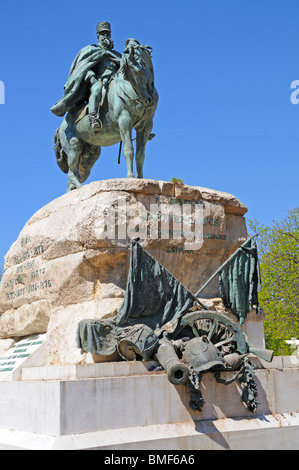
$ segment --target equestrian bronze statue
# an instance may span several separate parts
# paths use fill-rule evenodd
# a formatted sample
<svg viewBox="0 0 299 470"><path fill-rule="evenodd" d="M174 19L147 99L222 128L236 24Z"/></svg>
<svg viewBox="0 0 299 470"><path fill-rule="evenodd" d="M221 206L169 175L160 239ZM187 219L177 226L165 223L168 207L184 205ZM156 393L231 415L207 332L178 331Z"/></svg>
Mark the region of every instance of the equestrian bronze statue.
<svg viewBox="0 0 299 470"><path fill-rule="evenodd" d="M145 145L152 137L153 118L157 107L159 97L154 84L154 73L151 57L151 47L143 46L135 39L131 38L126 41L125 49L122 55L113 49L110 24L106 22L100 22L97 26L97 45L90 45L84 48L79 52L70 69L68 80L64 87L64 95L50 110L59 117L65 116L54 137L54 146L57 162L62 171L68 174L68 180L67 191L78 188L86 181L94 164L101 154L101 147L110 146L121 142L126 160L128 178L134 178L133 166L134 150L132 142L132 130L136 129L136 178L143 178L143 167L145 155Z"/></svg>

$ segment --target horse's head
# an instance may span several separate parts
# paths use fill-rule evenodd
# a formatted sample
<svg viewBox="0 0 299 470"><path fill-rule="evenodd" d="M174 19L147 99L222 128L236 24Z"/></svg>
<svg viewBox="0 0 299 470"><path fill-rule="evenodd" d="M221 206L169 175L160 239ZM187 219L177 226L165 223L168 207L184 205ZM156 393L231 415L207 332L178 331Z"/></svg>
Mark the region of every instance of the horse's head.
<svg viewBox="0 0 299 470"><path fill-rule="evenodd" d="M149 46L142 46L137 40L133 38L129 38L126 42L126 47L124 53L129 53L129 58L137 67L146 68L152 68L151 55L153 49Z"/></svg>
<svg viewBox="0 0 299 470"><path fill-rule="evenodd" d="M154 86L154 72L151 57L152 48L148 46L142 46L136 39L130 38L126 41L126 46L122 56L119 73L123 73L124 79L128 80L131 84L138 96L149 102L153 100L157 101L157 93Z"/></svg>

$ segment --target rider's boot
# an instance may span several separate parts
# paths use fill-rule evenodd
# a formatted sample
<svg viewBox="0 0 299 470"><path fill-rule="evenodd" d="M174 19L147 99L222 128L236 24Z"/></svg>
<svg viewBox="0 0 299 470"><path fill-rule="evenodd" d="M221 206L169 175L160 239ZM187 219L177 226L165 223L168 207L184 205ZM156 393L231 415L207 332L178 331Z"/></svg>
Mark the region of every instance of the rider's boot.
<svg viewBox="0 0 299 470"><path fill-rule="evenodd" d="M102 123L100 119L97 114L98 113L93 112L91 113L89 113L91 124L91 128L93 133L96 134L102 129Z"/></svg>

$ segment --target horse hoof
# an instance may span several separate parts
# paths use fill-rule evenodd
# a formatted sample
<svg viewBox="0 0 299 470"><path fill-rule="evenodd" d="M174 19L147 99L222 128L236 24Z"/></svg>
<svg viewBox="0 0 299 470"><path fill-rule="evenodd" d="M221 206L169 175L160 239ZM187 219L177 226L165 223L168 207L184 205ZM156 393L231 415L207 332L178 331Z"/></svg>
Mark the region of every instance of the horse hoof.
<svg viewBox="0 0 299 470"><path fill-rule="evenodd" d="M65 192L69 192L73 190L78 189L78 188L75 184L71 183L68 183L67 186L67 191Z"/></svg>

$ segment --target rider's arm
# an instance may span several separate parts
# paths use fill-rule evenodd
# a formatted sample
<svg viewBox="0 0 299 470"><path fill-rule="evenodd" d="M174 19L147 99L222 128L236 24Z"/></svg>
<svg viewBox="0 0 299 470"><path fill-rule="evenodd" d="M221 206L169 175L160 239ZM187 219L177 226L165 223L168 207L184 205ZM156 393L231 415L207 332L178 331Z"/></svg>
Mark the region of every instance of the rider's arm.
<svg viewBox="0 0 299 470"><path fill-rule="evenodd" d="M85 80L86 82L91 84L92 85L97 82L96 75L95 77L95 72L93 70L89 70L86 74L85 76Z"/></svg>

